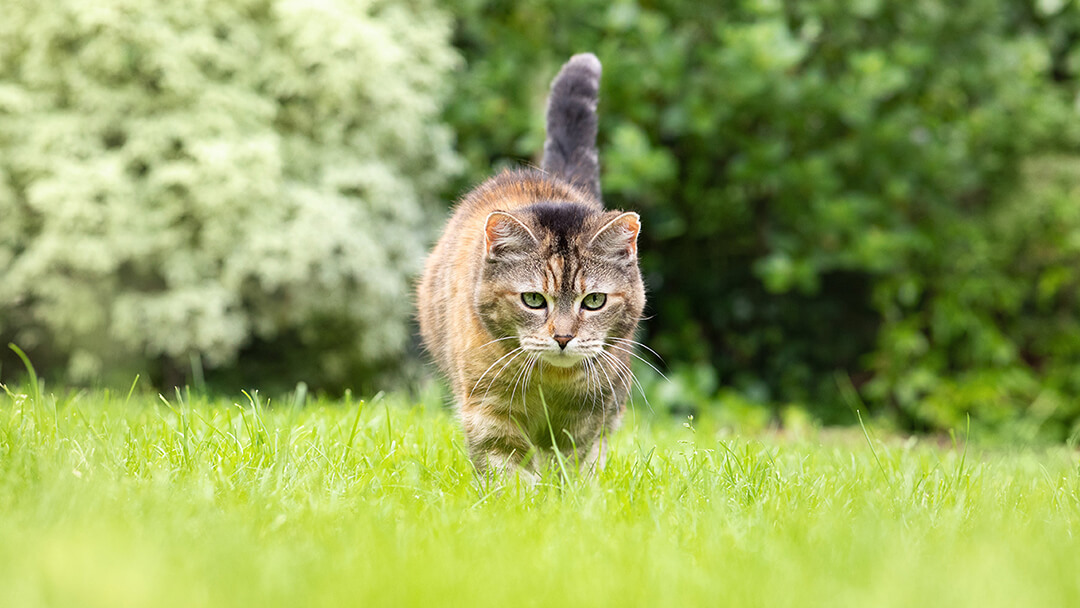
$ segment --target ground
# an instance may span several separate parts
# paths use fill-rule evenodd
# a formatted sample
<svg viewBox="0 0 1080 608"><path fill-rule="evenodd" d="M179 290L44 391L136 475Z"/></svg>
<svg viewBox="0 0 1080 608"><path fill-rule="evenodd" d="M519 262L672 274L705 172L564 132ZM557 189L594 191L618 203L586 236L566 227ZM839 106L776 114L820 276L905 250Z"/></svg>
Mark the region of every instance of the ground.
<svg viewBox="0 0 1080 608"><path fill-rule="evenodd" d="M416 404L392 395L377 402L301 400L266 403L256 394L216 400L180 393L165 397L86 392L42 395L9 388L0 405L0 606L262 606L341 605L584 606L1080 606L1080 456L1066 447L1009 450L898 438L860 429L747 435L700 419L692 423L633 411L613 441L608 467L596 478L564 478L552 471L537 488L481 489L475 482L455 420L436 403Z"/></svg>

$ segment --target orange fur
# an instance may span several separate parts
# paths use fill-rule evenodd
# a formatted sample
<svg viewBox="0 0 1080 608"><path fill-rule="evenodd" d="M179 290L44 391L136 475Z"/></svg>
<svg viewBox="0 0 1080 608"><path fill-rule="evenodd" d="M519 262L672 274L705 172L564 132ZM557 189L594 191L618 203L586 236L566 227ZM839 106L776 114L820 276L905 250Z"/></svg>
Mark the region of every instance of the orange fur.
<svg viewBox="0 0 1080 608"><path fill-rule="evenodd" d="M554 451L575 452L583 466L602 465L606 434L618 426L631 385L631 340L644 304L644 291L637 265L636 243L640 226L637 214L605 210L599 199L594 115L600 64L591 54L572 57L554 81L548 116L549 140L545 147L545 164L561 175L532 170L506 171L482 183L457 205L426 263L417 294L420 329L425 346L451 384L473 462L479 470L537 472Z"/></svg>
<svg viewBox="0 0 1080 608"><path fill-rule="evenodd" d="M461 313L472 309L472 290L478 281L483 259L485 220L490 213L497 211L510 211L536 203L555 200L578 202L601 209L601 205L586 194L561 181L543 178L542 173L505 171L472 191L457 205L440 238L427 260L418 291L418 302L421 336L437 363L449 376L455 392L460 397L464 382L473 375L465 372L481 363L470 364L469 351L493 339L484 329L475 315Z"/></svg>

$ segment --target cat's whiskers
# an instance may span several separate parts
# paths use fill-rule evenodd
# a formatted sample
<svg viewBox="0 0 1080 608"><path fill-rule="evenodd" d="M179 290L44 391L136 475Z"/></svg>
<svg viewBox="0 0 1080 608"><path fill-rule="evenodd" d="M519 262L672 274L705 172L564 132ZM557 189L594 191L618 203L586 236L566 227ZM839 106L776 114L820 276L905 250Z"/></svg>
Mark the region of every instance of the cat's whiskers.
<svg viewBox="0 0 1080 608"><path fill-rule="evenodd" d="M508 402L512 410L513 407L514 399L521 380L522 380L524 374L527 370L528 361L531 357L531 354L526 354L525 363L517 369L513 376L511 383L511 394Z"/></svg>
<svg viewBox="0 0 1080 608"><path fill-rule="evenodd" d="M519 347L513 351L514 356L507 360L495 375L491 379L488 384L483 397L481 398L480 403L485 403L487 399L488 394L495 384L496 381L506 368L517 359L517 357L523 354L528 354L524 348ZM508 410L508 416L512 411L512 402Z"/></svg>
<svg viewBox="0 0 1080 608"><path fill-rule="evenodd" d="M513 398L511 395L511 399L507 401L506 415L508 427L518 427L519 431L525 433L520 424L515 422L513 414ZM488 393L491 389L495 381L507 366L517 358L517 354L504 364L492 379L481 401L482 402L486 401ZM522 348L518 355L524 353L527 360L530 355L526 349ZM528 415L527 408L523 408L526 420L528 419ZM516 389L516 379L515 381L515 391Z"/></svg>
<svg viewBox="0 0 1080 608"><path fill-rule="evenodd" d="M670 381L663 372L662 372L654 365L630 349L614 344L607 343L605 346L619 350L628 354L644 363L663 378L666 381Z"/></svg>
<svg viewBox="0 0 1080 608"><path fill-rule="evenodd" d="M607 420L608 408L602 405L601 418L601 433L603 433L603 429L607 429ZM597 365L603 370L602 361L598 361ZM612 388L612 397L614 400L615 393L613 385ZM609 385L611 384L609 379ZM599 377L598 382L599 384ZM605 373L606 376L606 370Z"/></svg>
<svg viewBox="0 0 1080 608"><path fill-rule="evenodd" d="M613 336L609 336L608 339L609 339L628 344L632 347L639 347L644 349L657 358L660 363L665 363L662 357L654 350L644 343L631 339Z"/></svg>
<svg viewBox="0 0 1080 608"><path fill-rule="evenodd" d="M638 389L650 410L652 409L643 387L630 367L625 363L609 352L603 351L603 356L616 366L614 370L625 382L631 400L632 402L632 387L630 384L631 380L633 384Z"/></svg>
<svg viewBox="0 0 1080 608"><path fill-rule="evenodd" d="M616 394L615 387L607 370L604 359L599 356L595 356L592 360L596 368L603 373L611 391L611 397L614 398ZM602 406L601 415L601 428L606 428L608 408ZM603 388L600 384L599 374L597 374L597 390L598 394L602 393ZM602 349L598 352L603 353Z"/></svg>
<svg viewBox="0 0 1080 608"><path fill-rule="evenodd" d="M629 399L631 407L636 407L633 400L632 386L630 382L627 378L621 367L610 353L605 352L600 355L605 361L609 361L609 367L616 381L624 387L627 391L627 398ZM612 390L614 394L615 389L613 384ZM614 362L616 364L611 366L610 362Z"/></svg>
<svg viewBox="0 0 1080 608"><path fill-rule="evenodd" d="M592 363L590 359L587 358L582 361L582 368L585 380L585 397L590 399L592 406L592 410L595 411L596 399L596 395L593 390L592 383L592 378L593 374Z"/></svg>
<svg viewBox="0 0 1080 608"><path fill-rule="evenodd" d="M478 346L473 347L469 350L478 350L488 346L495 343L503 341L517 338L517 336L504 336L506 337L496 338Z"/></svg>
<svg viewBox="0 0 1080 608"><path fill-rule="evenodd" d="M515 396L519 386L522 386L522 407L527 419L528 413L526 398L526 391L527 387L522 385L522 383L534 362L537 355L534 353L528 353L524 363L515 375L513 382L513 388L508 402L512 411Z"/></svg>
<svg viewBox="0 0 1080 608"><path fill-rule="evenodd" d="M607 407L605 407L604 393L604 389L601 382L600 372L602 371L602 363L594 357L589 359L590 363L590 371L595 383L592 412L595 411L597 407L601 408L602 426L606 419L606 415Z"/></svg>
<svg viewBox="0 0 1080 608"><path fill-rule="evenodd" d="M626 388L626 392L630 394L631 387L621 369L618 365L611 365L612 362L618 364L619 362L610 352L602 351L599 355L600 359L608 363L611 374L615 374L615 378ZM611 384L611 392L616 393L615 383L609 381L612 377L608 376L609 383ZM634 398L631 393L630 398Z"/></svg>
<svg viewBox="0 0 1080 608"><path fill-rule="evenodd" d="M526 421L528 418L528 411L526 399L528 388L532 378L533 373L537 367L538 363L542 363L541 353L536 353L531 360L523 389L523 407L525 411Z"/></svg>
<svg viewBox="0 0 1080 608"><path fill-rule="evenodd" d="M606 413L605 400L605 390L603 384L603 380L600 373L607 375L603 365L603 361L596 357L589 358L591 374L594 379L595 385L593 400L593 411L598 406L602 408L602 413ZM614 396L614 390L612 390L611 398Z"/></svg>
<svg viewBox="0 0 1080 608"><path fill-rule="evenodd" d="M608 384L611 391L612 396L616 395L616 390L613 382L606 366L603 365L603 359L599 357L597 359L597 364L599 368L604 374Z"/></svg>
<svg viewBox="0 0 1080 608"><path fill-rule="evenodd" d="M468 396L471 397L489 371L493 368L500 362L510 356L525 350L521 345L503 355L490 365L480 376L470 391ZM490 391L491 382L489 382L488 388Z"/></svg>

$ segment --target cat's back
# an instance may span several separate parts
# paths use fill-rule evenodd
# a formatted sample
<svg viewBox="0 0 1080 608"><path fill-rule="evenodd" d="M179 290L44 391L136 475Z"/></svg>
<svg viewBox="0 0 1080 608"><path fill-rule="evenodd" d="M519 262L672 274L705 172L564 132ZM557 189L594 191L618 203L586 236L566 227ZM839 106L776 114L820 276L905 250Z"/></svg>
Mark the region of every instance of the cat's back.
<svg viewBox="0 0 1080 608"><path fill-rule="evenodd" d="M603 205L585 190L566 181L536 169L517 169L504 171L490 178L468 193L455 208L439 242L441 244L451 238L458 240L457 231L466 230L471 225L478 243L483 233L482 228L487 215L495 211L510 211L538 203L573 203L586 205L598 212L603 212Z"/></svg>
<svg viewBox="0 0 1080 608"><path fill-rule="evenodd" d="M496 211L509 212L538 203L570 203L583 205L601 214L604 206L583 188L535 169L505 170L484 182L467 194L455 207L436 245L428 257L417 292L417 305L421 336L425 345L445 373L452 374L454 353L480 345L490 340L485 334L473 308L473 290L478 281L484 262L484 228L488 215Z"/></svg>

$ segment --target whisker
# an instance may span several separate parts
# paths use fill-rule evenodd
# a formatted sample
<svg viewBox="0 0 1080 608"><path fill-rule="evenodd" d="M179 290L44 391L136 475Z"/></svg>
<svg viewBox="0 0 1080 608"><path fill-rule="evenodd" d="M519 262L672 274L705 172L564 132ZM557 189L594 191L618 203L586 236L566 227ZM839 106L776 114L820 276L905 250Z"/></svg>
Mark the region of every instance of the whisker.
<svg viewBox="0 0 1080 608"><path fill-rule="evenodd" d="M611 362L618 363L618 361L613 359L613 356L605 351L601 351L601 355L604 360L609 363L610 370L614 375L616 380L626 388L627 392L627 398L629 399L631 407L636 408L634 401L632 389L631 385L621 367L615 365L611 365ZM617 392L610 376L608 376L609 384L611 388L614 396Z"/></svg>
<svg viewBox="0 0 1080 608"><path fill-rule="evenodd" d="M601 410L602 424L606 423L606 414L608 409L607 400L614 400L615 396L613 391L610 397L606 396L600 373L604 372L602 361L593 358L590 362L590 372L595 384L595 388L593 396L593 412L598 406Z"/></svg>
<svg viewBox="0 0 1080 608"><path fill-rule="evenodd" d="M623 374L622 369L614 365L610 365L613 362L614 358L611 354L605 351L600 351L599 355L604 361L608 362L610 367L610 371L615 374L615 376L629 391L629 387Z"/></svg>
<svg viewBox="0 0 1080 608"><path fill-rule="evenodd" d="M517 338L517 336L506 336L501 338L497 338L487 342L481 345L473 347L469 350L477 350L485 347L492 344L503 341Z"/></svg>
<svg viewBox="0 0 1080 608"><path fill-rule="evenodd" d="M616 411L622 404L616 401L616 391L614 385L602 359L597 359L596 364L597 368L602 372L607 380L608 384L611 389L611 403L615 405ZM602 403L601 436L601 441L603 441L603 429L607 429L607 415L609 408L609 403ZM600 383L600 379L598 374L597 379L598 389ZM604 448L601 446L601 450Z"/></svg>
<svg viewBox="0 0 1080 608"><path fill-rule="evenodd" d="M604 401L604 385L600 378L600 374L604 369L604 364L598 360L594 359L589 359L589 368L596 383L595 394L595 398L600 401Z"/></svg>
<svg viewBox="0 0 1080 608"><path fill-rule="evenodd" d="M486 402L488 395L496 380L502 373L519 355L528 353L523 348L514 350L516 354L506 362L492 378L488 385L481 402L482 403ZM508 411L508 416L512 415L512 406Z"/></svg>
<svg viewBox="0 0 1080 608"><path fill-rule="evenodd" d="M526 368L524 365L515 377L513 384L513 389L509 400L507 404L507 420L510 425L513 425L513 401L514 393L516 393L518 381L521 373L523 373ZM497 378L500 373L504 370L507 365L514 361L515 357L506 363L495 376ZM532 355L526 351L524 351L526 354L526 362ZM527 418L527 409L523 407L526 416ZM485 400L488 394L485 391ZM489 390L491 388L489 385Z"/></svg>
<svg viewBox="0 0 1080 608"><path fill-rule="evenodd" d="M533 355L530 363L528 364L529 370L525 380L525 384L523 390L523 404L527 420L528 418L528 410L526 400L528 388L531 382L532 375L536 368L537 364L541 357L541 353L537 353Z"/></svg>
<svg viewBox="0 0 1080 608"><path fill-rule="evenodd" d="M609 336L610 339L629 344L643 348L654 356L662 363L666 364L666 363L661 355L647 345L641 342L635 340L613 336Z"/></svg>
<svg viewBox="0 0 1080 608"><path fill-rule="evenodd" d="M613 355L605 352L606 357L620 369L624 371L629 378L638 389L650 410L652 410L652 408L643 387L630 367ZM628 391L632 393L632 391L628 386Z"/></svg>
<svg viewBox="0 0 1080 608"><path fill-rule="evenodd" d="M592 407L590 411L595 412L598 394L592 389L592 378L595 371L593 368L593 362L589 359L585 359L582 361L585 378L585 394L586 398L591 398Z"/></svg>
<svg viewBox="0 0 1080 608"><path fill-rule="evenodd" d="M469 393L470 398L480 383L490 370L501 361L517 352L524 350L524 347L519 346L505 354L489 366L480 376Z"/></svg>
<svg viewBox="0 0 1080 608"><path fill-rule="evenodd" d="M663 372L661 372L658 368L648 361L631 350L614 344L606 344L606 346L625 352L646 364L648 366L666 381L670 381Z"/></svg>
<svg viewBox="0 0 1080 608"><path fill-rule="evenodd" d="M604 374L612 393L612 397L615 397L616 392L615 387L610 375L609 376L608 371L603 364L602 360L597 360L597 366ZM598 380L599 383L599 377Z"/></svg>
<svg viewBox="0 0 1080 608"><path fill-rule="evenodd" d="M512 392L509 399L510 407L512 409L515 396L519 386L530 368L529 367L535 354L531 353L526 357L525 363L514 377ZM523 389L523 410L526 409L525 394Z"/></svg>
<svg viewBox="0 0 1080 608"><path fill-rule="evenodd" d="M606 404L607 394L603 382L606 377L608 386L611 390L610 398L614 400L616 391L602 360L598 358L590 359L590 367L592 375L595 380L595 392L594 399L600 406L605 413L607 409ZM602 373L605 378L600 378Z"/></svg>

